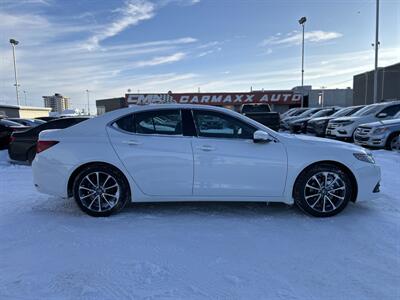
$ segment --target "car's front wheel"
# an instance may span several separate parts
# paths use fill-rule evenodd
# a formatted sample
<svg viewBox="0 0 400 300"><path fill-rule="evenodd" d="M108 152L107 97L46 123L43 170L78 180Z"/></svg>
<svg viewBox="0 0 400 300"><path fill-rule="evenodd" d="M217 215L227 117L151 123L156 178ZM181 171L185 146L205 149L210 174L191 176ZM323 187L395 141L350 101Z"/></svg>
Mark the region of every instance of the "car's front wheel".
<svg viewBox="0 0 400 300"><path fill-rule="evenodd" d="M338 167L330 164L320 164L307 169L300 174L295 184L293 194L295 202L302 210L313 216L320 217L327 217L335 215L342 211L346 207L352 196L353 189L352 182L348 174Z"/></svg>
<svg viewBox="0 0 400 300"><path fill-rule="evenodd" d="M388 150L397 151L399 152L400 150L400 133L396 133L394 134L393 134L388 138L386 147Z"/></svg>
<svg viewBox="0 0 400 300"><path fill-rule="evenodd" d="M75 178L73 186L73 195L77 204L83 211L92 216L99 217L103 217L108 216L118 211L124 207L128 200L129 196L129 192L128 183L124 176L117 170L111 167L103 165L94 166L96 165L83 169Z"/></svg>

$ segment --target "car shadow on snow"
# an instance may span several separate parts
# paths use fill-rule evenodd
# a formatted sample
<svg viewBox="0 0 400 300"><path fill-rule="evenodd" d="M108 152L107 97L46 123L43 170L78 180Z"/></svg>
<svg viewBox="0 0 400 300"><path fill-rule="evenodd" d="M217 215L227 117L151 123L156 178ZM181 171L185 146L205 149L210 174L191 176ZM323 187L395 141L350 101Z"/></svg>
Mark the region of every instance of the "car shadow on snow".
<svg viewBox="0 0 400 300"><path fill-rule="evenodd" d="M110 219L145 218L191 217L196 216L213 218L217 217L232 218L249 218L249 219L270 217L286 219L291 218L297 218L321 220L327 220L332 218L319 219L310 216L304 213L294 205L289 205L282 203L248 202L168 202L146 203L128 203L125 208L117 214L111 216ZM63 199L54 197L50 197L43 201L37 201L32 207L33 212L48 213L65 216L78 217L85 217L92 218L81 211L72 198L68 199ZM381 210L379 206L368 203L349 203L345 210L333 218L362 217L369 217L376 214Z"/></svg>

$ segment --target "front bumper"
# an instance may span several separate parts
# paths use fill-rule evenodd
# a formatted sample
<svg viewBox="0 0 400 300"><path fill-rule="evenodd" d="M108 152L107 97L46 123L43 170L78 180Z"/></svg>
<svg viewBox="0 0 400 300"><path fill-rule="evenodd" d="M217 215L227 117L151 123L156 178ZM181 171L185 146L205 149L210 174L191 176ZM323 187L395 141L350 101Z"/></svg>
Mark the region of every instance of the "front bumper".
<svg viewBox="0 0 400 300"><path fill-rule="evenodd" d="M345 139L352 138L355 128L355 127L350 125L346 126L337 126L337 127L330 124L327 128L326 131L326 136L328 137L332 137Z"/></svg>
<svg viewBox="0 0 400 300"><path fill-rule="evenodd" d="M366 165L355 169L354 174L356 178L358 187L358 191L356 199L356 202L368 201L379 197L379 187L381 179L381 172L380 167L374 164L369 164L371 165Z"/></svg>
<svg viewBox="0 0 400 300"><path fill-rule="evenodd" d="M326 125L320 125L312 123L308 123L307 128L307 132L312 134L316 134L318 136L325 136L326 129Z"/></svg>
<svg viewBox="0 0 400 300"><path fill-rule="evenodd" d="M385 147L387 138L387 135L369 135L363 136L356 133L354 136L354 143L361 146L374 147L381 148Z"/></svg>

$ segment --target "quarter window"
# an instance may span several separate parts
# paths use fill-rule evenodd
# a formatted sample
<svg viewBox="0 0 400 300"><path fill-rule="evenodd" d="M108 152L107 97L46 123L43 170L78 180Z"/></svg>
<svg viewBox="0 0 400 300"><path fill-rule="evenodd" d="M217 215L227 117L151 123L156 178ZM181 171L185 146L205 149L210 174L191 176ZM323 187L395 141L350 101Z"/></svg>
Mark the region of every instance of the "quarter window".
<svg viewBox="0 0 400 300"><path fill-rule="evenodd" d="M204 137L225 138L248 139L252 139L255 130L252 126L245 123L235 118L221 113L208 111L194 110L193 113L198 135Z"/></svg>

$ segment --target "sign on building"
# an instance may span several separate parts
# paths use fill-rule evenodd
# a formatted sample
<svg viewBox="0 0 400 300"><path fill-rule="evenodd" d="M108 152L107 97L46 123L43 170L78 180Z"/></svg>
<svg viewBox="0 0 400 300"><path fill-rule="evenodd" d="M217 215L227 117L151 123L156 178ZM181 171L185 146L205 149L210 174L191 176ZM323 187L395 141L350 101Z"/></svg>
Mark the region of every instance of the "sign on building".
<svg viewBox="0 0 400 300"><path fill-rule="evenodd" d="M301 104L301 94L298 94L291 91L268 91L266 92L224 93L174 93L152 94L126 94L127 105L131 105L135 104L138 105L162 103L200 104L215 105L238 105L256 103L262 103L275 104L290 105Z"/></svg>

